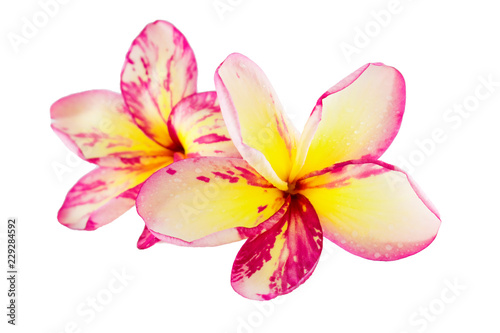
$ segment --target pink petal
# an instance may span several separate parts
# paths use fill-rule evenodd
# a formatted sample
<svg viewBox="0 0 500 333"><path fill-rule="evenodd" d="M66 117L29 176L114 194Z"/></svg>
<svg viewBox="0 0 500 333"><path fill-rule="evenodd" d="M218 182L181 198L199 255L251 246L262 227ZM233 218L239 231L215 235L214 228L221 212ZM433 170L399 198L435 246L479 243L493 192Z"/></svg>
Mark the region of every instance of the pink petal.
<svg viewBox="0 0 500 333"><path fill-rule="evenodd" d="M231 54L218 68L215 75L215 84L222 112L230 134L233 141L243 158L265 178L277 187L283 190L287 190L287 183L292 164L292 159L297 141L298 133L287 118L275 92L268 79L260 68L249 59L240 54Z"/></svg>
<svg viewBox="0 0 500 333"><path fill-rule="evenodd" d="M77 182L69 192L58 214L58 219L60 223L72 229L87 230L94 230L102 226L111 222L133 206L141 185L150 175L163 166L169 163L167 162L146 168L138 169L131 168L125 169L99 167L86 175Z"/></svg>
<svg viewBox="0 0 500 333"><path fill-rule="evenodd" d="M356 159L378 159L391 144L399 129L404 111L405 101L405 84L403 76L394 68L378 63L365 65L331 88L320 97L302 133L291 179L298 179L313 171L320 170L334 164Z"/></svg>
<svg viewBox="0 0 500 333"><path fill-rule="evenodd" d="M273 227L261 234L249 238L240 250L233 265L231 281L235 291L247 298L258 300L268 300L289 293L307 280L312 273L318 262L322 248L323 239L321 226L317 215L309 201L303 196L299 194L293 197L287 211Z"/></svg>
<svg viewBox="0 0 500 333"><path fill-rule="evenodd" d="M309 178L303 179L297 182L295 189L309 199L320 219L326 237L349 252L367 259L388 261L400 259L415 254L427 247L436 237L440 224L440 219L434 207L404 172L391 165L377 161L366 161L360 160L339 164L311 174Z"/></svg>
<svg viewBox="0 0 500 333"><path fill-rule="evenodd" d="M134 41L129 51L123 68L121 80L121 89L127 105L139 127L154 140L165 147L169 147L173 143L168 135L168 129L166 123L169 115L174 106L183 98L196 92L197 68L195 57L193 52L184 36L170 23L163 21L157 21L147 25Z"/></svg>
<svg viewBox="0 0 500 333"><path fill-rule="evenodd" d="M267 220L285 204L284 194L258 174L248 163L241 159L208 157L180 160L157 172L145 182L137 199L137 209L152 234L161 240L180 245L202 246L217 245L236 241L247 237L252 234L251 230Z"/></svg>
<svg viewBox="0 0 500 333"><path fill-rule="evenodd" d="M157 238L149 231L149 229L145 226L143 231L138 241L137 245L138 249L146 249L154 245L155 244L161 240Z"/></svg>
<svg viewBox="0 0 500 333"><path fill-rule="evenodd" d="M120 94L104 90L94 90L70 95L59 100L52 105L51 109L52 127L69 149L87 161L103 166L118 167L127 167L133 164L149 165L157 163L172 153L153 141L138 128L127 109Z"/></svg>
<svg viewBox="0 0 500 333"><path fill-rule="evenodd" d="M279 210L266 220L253 227L237 227L230 229L226 229L218 231L193 241L186 241L149 230L150 234L159 241L180 246L193 247L212 247L238 241L261 234L276 224L286 212L290 203L290 199L288 196ZM258 211L262 212L263 208L268 208L264 206L259 206Z"/></svg>
<svg viewBox="0 0 500 333"><path fill-rule="evenodd" d="M184 149L184 153L187 158L205 156L227 157L242 158L234 145L230 137L222 116L217 99L217 94L213 92L202 93L194 94L184 99L176 105L169 117L168 124L170 135L174 142L179 147Z"/></svg>

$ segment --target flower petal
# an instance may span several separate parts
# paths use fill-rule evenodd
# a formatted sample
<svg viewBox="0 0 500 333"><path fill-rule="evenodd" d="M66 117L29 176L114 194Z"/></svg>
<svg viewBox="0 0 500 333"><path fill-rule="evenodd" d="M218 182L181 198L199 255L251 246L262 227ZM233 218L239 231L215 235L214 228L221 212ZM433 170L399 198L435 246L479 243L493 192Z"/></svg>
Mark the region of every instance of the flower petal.
<svg viewBox="0 0 500 333"><path fill-rule="evenodd" d="M206 92L192 95L184 99L176 105L169 117L168 124L170 135L173 140L178 146L183 148L187 158L205 156L228 157L241 158L241 156L232 142L220 111L216 92Z"/></svg>
<svg viewBox="0 0 500 333"><path fill-rule="evenodd" d="M68 148L82 158L102 166L127 166L134 163L149 164L157 163L158 158L163 159L162 155L170 154L170 152L150 139L138 128L127 109L120 94L104 90L94 90L70 95L59 100L52 105L51 109L52 127Z"/></svg>
<svg viewBox="0 0 500 333"><path fill-rule="evenodd" d="M215 84L222 112L230 134L233 141L243 158L265 178L277 187L283 190L287 189L287 181L290 172L298 135L295 129L288 120L273 88L268 79L260 68L249 59L240 54L231 54L218 68L215 75Z"/></svg>
<svg viewBox="0 0 500 333"><path fill-rule="evenodd" d="M208 157L201 157L181 160L158 171L145 182L137 199L137 209L149 229L156 237L171 243L182 245L204 246L228 243L248 237L244 228L254 228L276 213L285 202L283 193L259 175L248 163L241 159Z"/></svg>
<svg viewBox="0 0 500 333"><path fill-rule="evenodd" d="M195 247L201 247L216 246L237 241L258 235L268 230L277 223L286 212L290 203L289 197L287 197L279 210L266 220L254 227L237 227L218 231L193 241L186 241L149 230L151 236L154 237L160 241L180 246Z"/></svg>
<svg viewBox="0 0 500 333"><path fill-rule="evenodd" d="M152 246L161 240L157 238L149 231L149 229L145 226L143 231L138 241L137 245L138 249L146 249Z"/></svg>
<svg viewBox="0 0 500 333"><path fill-rule="evenodd" d="M170 163L173 159L170 157L165 159L163 163L140 169L138 168L113 168L99 167L86 175L79 180L68 193L64 202L58 214L58 219L60 223L72 229L89 230L94 230L102 226L111 222L133 206L141 185L150 175L160 168Z"/></svg>
<svg viewBox="0 0 500 333"><path fill-rule="evenodd" d="M299 181L296 185L296 190L307 197L314 207L319 217L326 237L349 252L367 259L388 261L400 259L414 254L424 249L434 240L440 225L440 219L435 209L404 172L388 164L377 161L376 162L350 161L313 173L310 177Z"/></svg>
<svg viewBox="0 0 500 333"><path fill-rule="evenodd" d="M378 63L365 65L331 88L319 99L306 125L301 138L291 178L297 179L314 171L321 170L334 164L357 159L378 159L391 144L399 129L404 111L405 101L405 83L401 74L394 68Z"/></svg>
<svg viewBox="0 0 500 333"><path fill-rule="evenodd" d="M293 197L286 213L273 227L261 234L248 239L240 250L233 265L231 281L235 291L247 298L258 300L268 300L290 292L306 281L312 273L319 259L323 243L322 229L317 215L311 203L303 196L299 194Z"/></svg>
<svg viewBox="0 0 500 333"><path fill-rule="evenodd" d="M167 148L172 144L166 123L169 115L174 106L183 98L196 92L197 68L195 57L193 52L184 36L170 23L163 21L157 21L147 25L134 41L129 51L122 71L121 82L121 90L127 105L139 127L154 140Z"/></svg>

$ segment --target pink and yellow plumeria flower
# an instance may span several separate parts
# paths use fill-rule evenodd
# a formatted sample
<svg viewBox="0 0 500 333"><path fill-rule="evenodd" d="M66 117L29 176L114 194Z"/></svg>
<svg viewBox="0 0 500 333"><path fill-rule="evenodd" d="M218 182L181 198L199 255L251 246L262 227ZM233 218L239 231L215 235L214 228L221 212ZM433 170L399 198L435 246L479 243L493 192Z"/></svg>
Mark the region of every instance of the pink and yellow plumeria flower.
<svg viewBox="0 0 500 333"><path fill-rule="evenodd" d="M78 181L69 192L58 214L59 222L72 229L93 230L111 222L133 206L142 183L153 173L179 159L201 156L212 156L241 157L230 139L221 114L215 92L196 93L197 67L193 52L184 36L172 24L162 21L157 21L146 26L133 43L127 55L121 76L121 94L103 90L93 90L67 96L54 103L51 109L52 127L67 146L81 158L99 166ZM138 242L138 248L147 248L158 241L145 229Z"/></svg>
<svg viewBox="0 0 500 333"><path fill-rule="evenodd" d="M391 143L399 130L405 103L405 82L398 70L379 63L365 65L331 88L319 98L300 136L283 113L283 109L267 77L257 65L243 55L231 54L219 67L215 76L216 87L223 115L230 134L243 159L204 157L179 161L157 172L145 182L137 199L137 208L152 233L163 240L176 239L178 243L186 245L215 245L248 238L237 255L232 270L231 285L240 294L250 299L267 300L294 290L310 276L318 262L325 237L344 249L363 258L386 261L399 259L415 254L429 245L436 236L441 222L436 210L402 170L378 160Z"/></svg>

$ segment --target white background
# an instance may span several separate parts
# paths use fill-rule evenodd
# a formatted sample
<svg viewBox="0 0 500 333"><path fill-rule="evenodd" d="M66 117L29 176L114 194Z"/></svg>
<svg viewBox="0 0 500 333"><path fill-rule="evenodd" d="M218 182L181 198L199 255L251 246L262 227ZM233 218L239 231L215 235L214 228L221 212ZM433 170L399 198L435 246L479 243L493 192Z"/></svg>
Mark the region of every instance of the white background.
<svg viewBox="0 0 500 333"><path fill-rule="evenodd" d="M9 216L18 216L19 268L18 327L6 325L7 283L3 277L0 284L1 331L54 333L69 332L341 332L345 333L484 332L499 332L498 314L500 310L499 264L500 242L498 148L499 138L500 75L499 18L494 2L486 0L462 1L401 0L396 12L381 26L372 15L390 7L390 0L340 1L310 1L220 0L231 8L219 16L212 0L188 1L125 1L69 0L38 31L16 50L7 37L21 33L24 18L30 21L42 10L38 1L5 1L0 5L1 39L1 167L2 271L6 271L5 224ZM93 232L77 232L59 225L55 215L72 185L93 167L74 158L51 130L49 108L54 101L71 93L98 88L118 91L121 67L130 44L146 24L157 19L169 20L185 34L196 54L199 68L199 91L213 90L213 72L230 52L244 53L264 69L297 127L301 129L320 94L366 62L383 62L400 70L407 83L407 107L400 133L382 160L406 167L438 208L443 220L437 239L426 250L410 258L390 263L363 260L327 242L322 260L311 278L298 289L274 303L251 302L232 291L229 280L232 262L242 242L214 248L186 248L160 244L141 252L135 246L144 224L133 209L108 226ZM114 274L124 272L132 278L109 299L108 283L114 283ZM85 302L97 295L107 302L93 317ZM461 116L446 110L466 103L471 111ZM349 43L359 52L347 58L340 48ZM372 36L363 44L358 31L367 28ZM445 134L440 142L429 143L435 130ZM58 177L54 166L66 166L68 171ZM489 89L480 82L489 78L497 84ZM488 96L478 101L475 89ZM77 309L86 309L87 315L78 314ZM422 150L416 142L427 142Z"/></svg>

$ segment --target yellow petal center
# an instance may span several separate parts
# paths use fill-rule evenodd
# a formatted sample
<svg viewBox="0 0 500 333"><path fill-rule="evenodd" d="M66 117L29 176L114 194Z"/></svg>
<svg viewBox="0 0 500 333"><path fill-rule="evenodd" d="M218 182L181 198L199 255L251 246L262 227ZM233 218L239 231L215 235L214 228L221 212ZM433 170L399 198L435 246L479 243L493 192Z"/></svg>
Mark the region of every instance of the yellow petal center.
<svg viewBox="0 0 500 333"><path fill-rule="evenodd" d="M297 193L299 192L295 190L296 182L294 181L292 182L288 182L287 185L288 183L288 188L285 192L290 194L292 195Z"/></svg>

